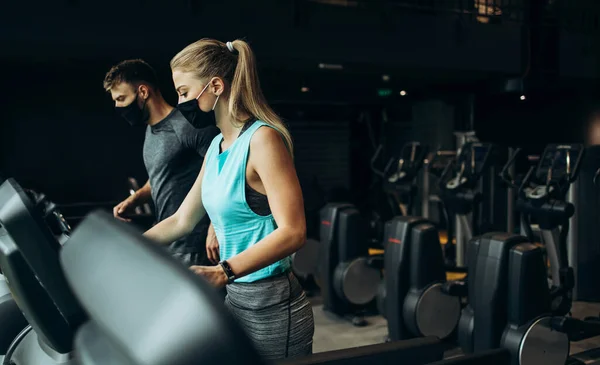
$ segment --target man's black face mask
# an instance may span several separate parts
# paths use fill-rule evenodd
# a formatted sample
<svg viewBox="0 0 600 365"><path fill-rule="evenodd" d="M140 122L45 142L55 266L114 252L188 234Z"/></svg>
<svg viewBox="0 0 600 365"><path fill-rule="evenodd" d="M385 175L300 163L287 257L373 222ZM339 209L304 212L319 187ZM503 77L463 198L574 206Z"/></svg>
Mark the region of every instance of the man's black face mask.
<svg viewBox="0 0 600 365"><path fill-rule="evenodd" d="M149 112L146 106L147 99L145 100L141 108L139 107L137 101L140 94L136 94L136 97L133 102L126 106L122 107L115 107L115 109L119 115L123 118L132 126L138 126L142 125L148 121L149 117Z"/></svg>

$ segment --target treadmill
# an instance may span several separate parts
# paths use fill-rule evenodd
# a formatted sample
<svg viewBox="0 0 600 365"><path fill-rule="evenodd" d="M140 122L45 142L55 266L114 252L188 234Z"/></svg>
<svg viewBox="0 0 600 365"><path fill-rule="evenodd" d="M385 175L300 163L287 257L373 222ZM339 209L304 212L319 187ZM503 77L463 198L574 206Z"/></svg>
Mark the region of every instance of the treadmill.
<svg viewBox="0 0 600 365"><path fill-rule="evenodd" d="M8 349L14 338L28 325L27 321L20 310L12 296L5 278L0 269L0 321L1 325L0 330L0 364L1 364ZM0 237L6 236L6 231L0 227Z"/></svg>
<svg viewBox="0 0 600 365"><path fill-rule="evenodd" d="M55 234L47 222L47 218L55 216L53 212L43 209L49 206L44 200L34 202L35 195L29 194L13 179L7 179L0 187L0 224L5 228L0 233L0 266L13 297L29 324L13 341L7 351L4 363L18 365L37 365L74 364L72 356L72 345L74 332L86 319L86 315L71 292L62 272L58 258L61 245Z"/></svg>
<svg viewBox="0 0 600 365"><path fill-rule="evenodd" d="M65 274L75 293L90 316L90 321L80 328L75 337L75 348L80 365L120 364L127 365L189 365L218 363L227 364L265 364L239 326L223 305L216 292L201 279L183 267L125 223L117 221L107 212L97 211L86 217L75 230L72 237L61 252L61 261ZM400 341L316 354L296 359L279 360L275 364L298 365L321 364L338 365L371 363L376 364L393 364L402 359L402 365L424 365L442 359L444 348L440 341L432 336L404 341ZM111 270L105 270L105 262L111 262Z"/></svg>

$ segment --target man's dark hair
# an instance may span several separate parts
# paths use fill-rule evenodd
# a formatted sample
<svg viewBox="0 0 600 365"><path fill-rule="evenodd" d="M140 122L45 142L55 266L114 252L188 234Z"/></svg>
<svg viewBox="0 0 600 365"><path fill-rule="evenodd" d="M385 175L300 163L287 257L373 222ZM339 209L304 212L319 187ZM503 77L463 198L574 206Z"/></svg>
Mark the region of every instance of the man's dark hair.
<svg viewBox="0 0 600 365"><path fill-rule="evenodd" d="M112 67L105 76L104 83L104 87L106 91L110 91L115 85L122 83L129 83L135 87L142 83L146 84L155 89L158 89L158 82L156 74L153 68L146 62L140 59L133 59L131 60L125 60Z"/></svg>

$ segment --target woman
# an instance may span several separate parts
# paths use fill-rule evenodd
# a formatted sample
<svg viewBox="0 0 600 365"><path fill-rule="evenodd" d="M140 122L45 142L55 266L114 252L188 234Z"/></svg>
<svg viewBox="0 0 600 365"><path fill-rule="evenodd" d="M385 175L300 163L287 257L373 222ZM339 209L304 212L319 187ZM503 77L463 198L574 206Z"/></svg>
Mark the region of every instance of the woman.
<svg viewBox="0 0 600 365"><path fill-rule="evenodd" d="M241 323L261 354L269 360L312 354L312 339L314 332L312 308L297 280L290 271L290 255L304 245L306 229L302 196L292 157L292 143L290 133L266 102L259 85L253 52L245 41L238 40L225 44L215 40L203 39L188 46L174 57L171 62L174 83L179 96L179 110L192 124L200 112L214 112L220 133L212 142L207 152L200 174L178 211L145 233L147 237L161 244L167 244L187 234L207 212L211 219L220 247L207 247L209 258L220 264L213 266L192 266L191 269L216 287L226 286L227 294L225 304Z"/></svg>

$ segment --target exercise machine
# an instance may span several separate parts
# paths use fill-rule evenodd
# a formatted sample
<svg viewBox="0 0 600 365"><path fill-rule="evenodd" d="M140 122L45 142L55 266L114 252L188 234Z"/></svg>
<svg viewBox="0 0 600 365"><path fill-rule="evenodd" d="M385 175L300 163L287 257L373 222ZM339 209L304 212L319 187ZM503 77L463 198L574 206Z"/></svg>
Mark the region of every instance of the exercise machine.
<svg viewBox="0 0 600 365"><path fill-rule="evenodd" d="M0 338L0 363L2 362L12 342L22 330L28 326L28 323L11 294L8 284L0 267L0 321L1 325ZM49 201L42 195L29 190L25 192L34 203L41 211L59 242L65 242L70 231L70 228L60 213L56 208L56 205ZM0 224L0 237L9 238L6 230ZM3 178L1 182L6 181Z"/></svg>
<svg viewBox="0 0 600 365"><path fill-rule="evenodd" d="M475 142L467 142L460 147L454 160L449 163L439 177L440 198L443 202L444 206L449 212L448 216L453 215L458 219L454 233L456 241L454 257L446 255L446 263L449 269L458 270L464 270L466 265L466 255L467 245L473 236L478 234L477 211L482 199L482 195L478 187L481 176L490 165L493 149L493 145L489 143ZM449 235L447 245L451 245L453 236ZM445 253L451 253L450 249L446 246Z"/></svg>
<svg viewBox="0 0 600 365"><path fill-rule="evenodd" d="M60 254L60 260L70 285L92 319L80 328L75 338L77 360L79 364L196 364L200 363L253 364L264 364L239 326L223 305L216 292L189 270L179 265L164 252L143 237L137 229L117 221L108 213L98 212L89 216L80 224ZM110 271L104 264L110 262Z"/></svg>
<svg viewBox="0 0 600 365"><path fill-rule="evenodd" d="M384 287L384 304L382 309L387 320L389 340L394 341L424 336L435 336L442 340L448 338L454 331L458 323L461 311L461 300L459 296L446 294L443 289L446 279L445 263L437 229L433 223L421 217L409 217L399 216L386 223L384 263L385 276Z"/></svg>
<svg viewBox="0 0 600 365"><path fill-rule="evenodd" d="M584 154L583 146L576 144L567 144L563 145L551 144L546 147L543 154L536 165L530 167L522 182L517 183L514 178L507 173L507 166L514 164L520 150L517 150L505 167L501 175L507 184L518 191L516 209L519 213L521 225L523 232L530 242L535 242L536 238L532 229L532 221L536 222L540 231L540 236L545 249L549 265L550 278L549 282L552 298L552 310L555 315L565 315L569 313L572 302L572 292L574 285L574 276L573 269L569 267L566 241L570 230L570 219L574 213L574 205L566 201L570 186L576 181Z"/></svg>
<svg viewBox="0 0 600 365"><path fill-rule="evenodd" d="M393 341L420 336L436 336L441 339L450 338L460 321L464 322L461 315L461 298L466 295L465 283L446 283L446 268L447 264L440 243L438 231L433 223L423 218L415 217L396 217L386 224L384 270L385 268L385 290L380 290L380 307L388 321L389 339ZM447 157L447 164L439 176L439 185L441 200L445 208L456 214L464 227L457 235L457 242L462 239L471 240L472 230L467 216L472 213L480 200L481 195L476 189L477 182L483 171L488 165L492 148L490 144L470 142L463 145L456 156L438 151L431 162L434 167L437 158ZM451 245L451 233L449 235L447 246ZM451 222L447 217L446 222Z"/></svg>
<svg viewBox="0 0 600 365"><path fill-rule="evenodd" d="M582 333L578 331L569 335L569 329L596 326L596 335L600 335L599 322L589 321L576 322L565 316L571 308L572 271L566 263L566 249L565 238L568 231L568 221L574 210L572 204L566 202L565 197L570 185L576 178L583 151L580 145L548 145L537 166L531 168L520 184L507 171L514 162L516 154L506 163L501 175L509 185L518 190L516 206L524 223L529 223L530 216L539 224L549 258L552 279L548 281L548 271L542 248L531 243L531 238L507 233L488 233L471 241L469 249L469 304L463 311L459 325L459 341L464 351L470 354L502 347L510 352L512 365L548 364L564 365L569 355L569 342Z"/></svg>
<svg viewBox="0 0 600 365"><path fill-rule="evenodd" d="M111 211L121 201L104 201L100 202L78 202L57 204L56 208L64 214L64 220L72 227L76 227L83 218L91 211L97 209L105 209ZM148 202L122 213L122 216L130 220L130 223L136 225L141 229L146 230L150 228L156 223L156 219L152 209L152 203ZM140 187L138 180L129 176L123 185L123 192L131 197Z"/></svg>
<svg viewBox="0 0 600 365"><path fill-rule="evenodd" d="M521 216L522 226L526 228L530 227L531 221L535 220L539 226L550 266L550 282L546 263L542 256L528 263L526 255L516 251L511 253L508 302L509 314L508 323L502 338L502 346L510 350L514 364L544 363L561 365L565 363L569 355L570 342L600 335L600 319L578 320L570 317L574 279L573 269L568 265L567 240L569 229L569 221L575 210L572 203L567 202L567 196L570 186L576 181L584 151L583 146L578 144L551 144L546 147L536 167L531 167L518 188L517 209ZM523 280L517 273L527 274L527 280ZM511 182L511 176L505 176L506 182ZM527 235L532 236L530 229Z"/></svg>
<svg viewBox="0 0 600 365"><path fill-rule="evenodd" d="M414 315L423 316L422 310L429 301L420 301L421 295L429 295L438 291L429 285L442 285L446 280L444 258L437 229L430 221L419 217L398 216L386 223L383 244L385 248L384 253L384 268L385 276L378 289L377 300L378 311L388 320L388 340L395 340L431 334L444 338L448 337L454 326L460 312L460 302L457 310L455 305L459 299L443 296L440 302L451 303L447 308L446 319L453 324L447 325L445 320L438 324L433 324L430 320L428 325L422 320L416 320ZM455 152L438 151L420 165L426 165L424 176L426 177L423 192L428 198L424 204L429 205L429 174L440 176L456 156ZM450 218L441 198L434 201L441 205L439 212L444 214L446 225L450 227ZM412 303L404 304L409 292ZM410 331L406 326L407 321L412 323ZM402 240L393 238L398 235L403 236ZM415 180L418 171L413 170L415 174ZM442 265L438 264L441 256ZM390 308L390 314L388 318L388 308ZM389 299L387 293L391 293ZM421 309L414 307L419 305ZM434 230L436 235L431 234Z"/></svg>
<svg viewBox="0 0 600 365"><path fill-rule="evenodd" d="M351 204L337 203L329 203L321 211L321 217L319 263L317 270L317 276L320 284L324 310L345 318L349 318L355 326L365 326L364 313L368 306L373 303L377 293L378 284L381 280L381 270L383 266L383 259L382 255L369 256L369 242L367 238L367 227L357 208Z"/></svg>
<svg viewBox="0 0 600 365"><path fill-rule="evenodd" d="M378 160L382 159L383 144L377 147L370 161L370 165L374 178L369 188L371 205L365 212L364 217L369 223L368 237L372 247L382 247L382 239L385 223L394 217L402 215L406 216L414 214L414 209L418 194L417 179L427 154L428 148L418 142L409 142L403 145L399 154L388 159L383 168L378 167Z"/></svg>
<svg viewBox="0 0 600 365"><path fill-rule="evenodd" d="M3 275L0 274L0 346L0 365L13 339L28 325L26 320L16 303L12 297L10 291ZM6 232L0 227L0 237L5 236Z"/></svg>
<svg viewBox="0 0 600 365"><path fill-rule="evenodd" d="M90 316L90 320L79 329L75 337L75 351L79 365L121 364L126 365L190 365L202 363L247 364L264 364L239 325L223 305L212 288L192 273L179 265L170 257L129 226L113 219L108 213L94 212L83 220L61 252L61 263L70 285ZM395 363L401 358L404 365L423 365L443 359L443 347L435 337L415 339L314 354L306 357L276 361L282 365L343 365L367 363L385 364ZM105 270L102 262L111 262L111 270Z"/></svg>
<svg viewBox="0 0 600 365"><path fill-rule="evenodd" d="M502 335L507 322L507 295L508 290L507 283L509 268L508 264L510 251L518 245L529 243L526 237L506 233L490 232L472 239L469 243L467 262L468 268L468 280L466 288L468 293L468 303L462 310L457 330L458 343L465 353L474 353L499 348ZM462 282L449 282L446 290L449 294L457 289L465 290Z"/></svg>
<svg viewBox="0 0 600 365"><path fill-rule="evenodd" d="M502 232L489 232L471 239L468 244L466 262L468 269L468 283L466 287L469 299L467 304L462 311L457 331L458 342L465 353L474 353L499 348L503 332L507 322L508 290L507 278L509 274L509 259L512 249L528 244L529 239L523 236ZM449 293L459 290L465 290L464 283L450 281L444 290ZM501 175L505 176L512 166L513 156L505 166Z"/></svg>
<svg viewBox="0 0 600 365"><path fill-rule="evenodd" d="M378 228L382 223L380 217L367 223L364 215L353 205L342 203L332 203L325 206L321 211L320 250L311 250L319 256L311 258L306 257L308 262L319 262L315 275L321 288L325 309L344 317L350 316L354 324L359 325L366 324L362 315L363 310L372 303L377 294L383 266L383 258L381 254L369 255L369 248L385 246L383 229ZM372 168L385 184L378 189L384 189L390 203L390 208L395 207L395 215L403 215L400 203L404 198L407 202L406 210L411 211L413 203L416 199L416 180L428 150L418 142L410 142L403 147L400 158L390 160L384 170L380 171L375 168L372 159ZM381 145L375 153L374 160L378 156L381 150Z"/></svg>
<svg viewBox="0 0 600 365"><path fill-rule="evenodd" d="M37 202L31 199L31 194L23 190L15 180L9 178L0 187L0 223L4 229L4 233L0 238L0 265L13 297L29 324L12 342L7 350L3 364L26 365L39 365L72 364L72 343L74 332L85 320L86 316L70 290L60 267L58 256L61 246L54 233L47 223L47 218L56 216L51 209L46 217L42 208L52 207L43 200Z"/></svg>
<svg viewBox="0 0 600 365"><path fill-rule="evenodd" d="M414 204L417 199L418 187L417 189L416 180L428 153L428 148L419 142L409 142L402 146L399 156L391 157L382 171L377 168L375 163L382 151L382 146L378 147L371 161L371 170L381 179L381 189L388 198L387 201L393 216L405 215L404 216L414 215Z"/></svg>

